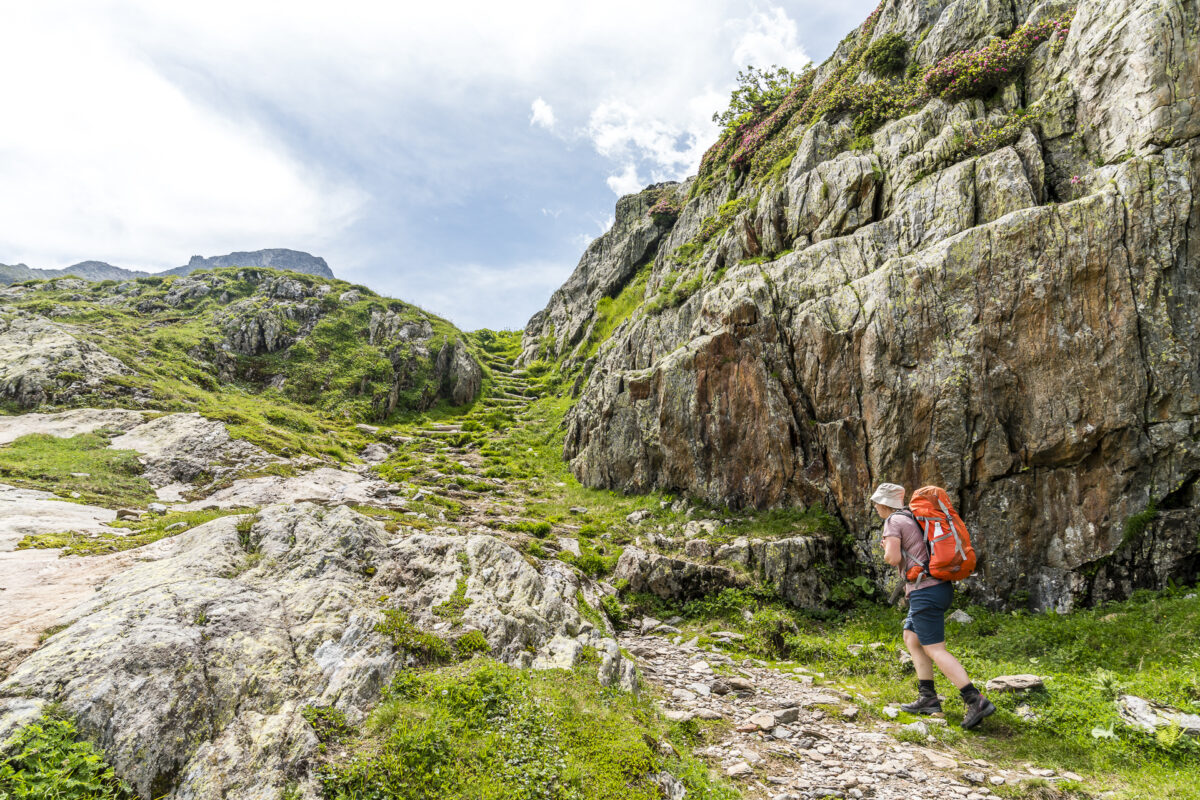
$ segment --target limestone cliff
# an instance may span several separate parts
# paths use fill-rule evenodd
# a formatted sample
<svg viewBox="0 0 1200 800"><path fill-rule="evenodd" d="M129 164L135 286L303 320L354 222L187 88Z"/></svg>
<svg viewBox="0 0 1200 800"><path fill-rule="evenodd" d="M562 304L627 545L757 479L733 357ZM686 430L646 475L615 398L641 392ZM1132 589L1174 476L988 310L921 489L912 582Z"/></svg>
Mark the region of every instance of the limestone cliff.
<svg viewBox="0 0 1200 800"><path fill-rule="evenodd" d="M619 201L615 227L589 247L577 270L526 328L523 359L553 358L577 373L578 400L567 421L565 456L583 483L635 492L664 487L735 507L823 503L848 525L864 563L874 563L875 520L865 499L878 481L945 485L977 535L981 569L967 587L983 602L1066 608L1197 575L1200 516L1200 344L1196 318L1200 285L1200 8L1186 0L1085 0L1079 3L886 0L771 116L723 137L706 156L699 175L680 185L660 185ZM876 75L865 55L891 33L905 42L905 78ZM638 309L623 319L606 318L603 298L635 292ZM597 331L614 332L596 347Z"/></svg>

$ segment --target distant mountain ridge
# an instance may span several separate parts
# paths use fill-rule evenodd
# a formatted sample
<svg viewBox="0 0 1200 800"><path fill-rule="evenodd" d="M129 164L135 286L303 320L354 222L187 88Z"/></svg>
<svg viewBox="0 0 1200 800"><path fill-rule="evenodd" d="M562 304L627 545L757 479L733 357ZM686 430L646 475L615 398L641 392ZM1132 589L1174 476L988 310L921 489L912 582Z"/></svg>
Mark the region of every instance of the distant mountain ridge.
<svg viewBox="0 0 1200 800"><path fill-rule="evenodd" d="M70 275L90 281L113 280L125 280L152 275L186 275L199 270L236 266L260 267L294 271L325 278L334 278L333 273L324 258L285 248L272 248L263 250L235 252L214 257L192 256L186 265L157 273L129 269L94 260L81 262L63 269L51 269L31 268L24 264L10 265L0 264L0 286L34 279L53 279Z"/></svg>

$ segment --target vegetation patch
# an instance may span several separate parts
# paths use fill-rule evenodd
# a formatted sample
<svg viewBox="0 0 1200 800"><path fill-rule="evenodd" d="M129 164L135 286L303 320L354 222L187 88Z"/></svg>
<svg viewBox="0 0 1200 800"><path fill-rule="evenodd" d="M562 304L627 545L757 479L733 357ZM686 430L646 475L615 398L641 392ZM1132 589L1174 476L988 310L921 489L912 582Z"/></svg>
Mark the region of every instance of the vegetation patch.
<svg viewBox="0 0 1200 800"><path fill-rule="evenodd" d="M63 556L79 556L102 555L137 548L170 536L174 536L217 518L232 515L247 514L255 509L235 508L170 513L137 520L124 520L115 524L127 527L131 532L123 535L118 533L104 533L89 535L72 532L26 535L17 545L15 549L36 548L64 548Z"/></svg>
<svg viewBox="0 0 1200 800"><path fill-rule="evenodd" d="M683 728L668 726L645 700L597 685L595 679L573 672L530 672L479 659L456 668L433 673L404 670L396 677L358 738L348 744L345 755L317 769L325 796L331 800L367 800L402 797L412 800L583 800L658 800L663 796L652 776L664 771L676 776L695 800L734 800L738 793L710 777L706 766L686 754L693 743ZM663 756L658 741L668 741L681 756Z"/></svg>
<svg viewBox="0 0 1200 800"><path fill-rule="evenodd" d="M1023 26L1007 38L994 40L981 49L960 51L945 58L928 71L924 77L925 88L929 95L952 101L984 94L1010 81L1019 74L1037 46L1053 38L1065 38L1074 16L1072 12Z"/></svg>
<svg viewBox="0 0 1200 800"><path fill-rule="evenodd" d="M135 451L107 449L111 439L120 432L99 431L66 438L45 434L28 434L0 448L0 481L16 486L53 492L67 499L110 508L130 506L141 507L155 500L153 488L142 476L143 468Z"/></svg>
<svg viewBox="0 0 1200 800"><path fill-rule="evenodd" d="M80 738L73 722L64 713L52 708L38 720L23 727L8 741L3 759L0 763L0 798L30 798L64 800L132 800L135 796L130 787L118 778L107 764L103 752Z"/></svg>
<svg viewBox="0 0 1200 800"><path fill-rule="evenodd" d="M394 649L405 652L420 663L443 663L452 660L451 646L443 639L433 634L421 630L411 621L406 613L399 609L386 609L383 613L383 620L376 624L376 630L388 639Z"/></svg>

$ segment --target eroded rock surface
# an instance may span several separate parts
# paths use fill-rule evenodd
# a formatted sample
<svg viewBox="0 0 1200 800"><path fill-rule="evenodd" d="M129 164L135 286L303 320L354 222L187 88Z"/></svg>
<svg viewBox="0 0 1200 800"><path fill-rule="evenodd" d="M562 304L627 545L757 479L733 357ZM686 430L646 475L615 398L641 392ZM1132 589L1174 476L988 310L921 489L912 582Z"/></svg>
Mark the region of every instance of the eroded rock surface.
<svg viewBox="0 0 1200 800"><path fill-rule="evenodd" d="M1021 79L987 99L936 100L872 133L870 149L846 153L850 122L826 117L803 133L786 177L762 185L710 176L658 243L645 299L694 275L701 287L676 306L632 315L583 369L563 453L585 484L637 492L655 488L685 492L713 503L760 507L820 503L845 521L863 561L874 563L878 521L864 500L879 481L945 486L978 536L979 575L965 587L978 601L1064 608L1194 577L1200 570L1197 544L1200 413L1200 194L1200 89L1200 11L1191 3L1084 0L1063 44L1037 47ZM596 320L597 293L616 294L630 259L614 247L632 230L651 228L643 210L625 198L612 233L597 241L571 279L525 329L525 357L568 352ZM886 3L873 36L896 30L924 42L915 54L921 64L1065 10L1066 4ZM972 157L957 149L963 140L1016 120L1020 107L1032 112L1011 144ZM742 209L689 266L678 254L733 195ZM1124 536L1126 523L1154 502L1161 511L1133 540Z"/></svg>
<svg viewBox="0 0 1200 800"><path fill-rule="evenodd" d="M15 318L0 321L0 393L23 407L31 407L52 398L65 398L87 387L96 388L108 377L124 374L128 371L122 363L97 346L74 335L68 326L60 325L41 317Z"/></svg>
<svg viewBox="0 0 1200 800"><path fill-rule="evenodd" d="M58 702L77 719L82 731L103 746L111 763L143 796L276 798L288 783L299 780L308 795L314 790L306 765L319 743L300 712L307 705L333 705L358 720L404 657L375 629L387 607L403 607L417 623L454 632L482 630L496 657L519 665L550 657L554 666L573 666L556 653L565 639L602 651L601 678L631 688L637 676L606 631L596 631L575 609L576 592L592 593L567 566L552 561L536 569L515 550L492 537L395 536L351 509L297 504L266 507L248 528L239 516L224 517L137 550L139 561L111 578L63 619L69 626L53 635L0 685L0 730L10 714L26 720L32 702ZM457 620L436 613L453 595L464 581L466 606Z"/></svg>

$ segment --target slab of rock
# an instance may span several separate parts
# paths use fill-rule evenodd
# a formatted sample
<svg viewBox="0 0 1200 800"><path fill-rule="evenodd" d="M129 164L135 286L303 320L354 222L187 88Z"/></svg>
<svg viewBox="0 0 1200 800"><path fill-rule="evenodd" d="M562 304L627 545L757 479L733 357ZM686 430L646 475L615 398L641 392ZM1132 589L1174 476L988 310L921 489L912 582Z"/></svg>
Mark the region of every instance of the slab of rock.
<svg viewBox="0 0 1200 800"><path fill-rule="evenodd" d="M303 501L332 505L349 504L371 505L392 508L404 508L407 504L404 498L387 493L391 485L384 481L352 472L327 467L323 467L290 477L270 476L234 480L230 486L223 488L200 500L175 506L175 510L190 511L211 508L242 508Z"/></svg>
<svg viewBox="0 0 1200 800"><path fill-rule="evenodd" d="M1126 724L1152 733L1161 728L1178 725L1182 732L1191 736L1200 736L1200 715L1187 713L1175 708L1133 695L1120 695L1116 702L1119 715Z"/></svg>
<svg viewBox="0 0 1200 800"><path fill-rule="evenodd" d="M178 482L191 482L203 476L219 477L240 470L262 467L283 460L244 440L232 438L223 422L207 419L196 413L180 413L166 415L134 427L111 441L110 448L135 450L146 469L144 476L156 488Z"/></svg>
<svg viewBox="0 0 1200 800"><path fill-rule="evenodd" d="M299 712L309 704L333 705L352 716L364 714L392 672L405 661L376 630L384 595L403 607L415 623L428 629L437 621L430 610L451 597L464 575L467 583L462 628L483 631L494 657L515 664L529 663L528 645L542 658L554 658L567 642L590 644L602 654L601 675L609 684L630 686L637 676L613 640L584 631L574 597L585 588L569 566L552 560L537 568L500 539L485 535L444 537L422 534L396 539L381 525L342 506L330 508L301 504L263 508L247 535L237 530L240 516L223 517L143 548L143 559L116 574L69 613L68 626L20 663L0 686L0 696L57 702L77 719L82 735L103 747L115 769L143 795L169 793L206 800L279 791L306 773L319 743Z"/></svg>
<svg viewBox="0 0 1200 800"><path fill-rule="evenodd" d="M947 618L950 621L962 624L970 624L974 622L973 618L963 610L959 609L951 613Z"/></svg>
<svg viewBox="0 0 1200 800"><path fill-rule="evenodd" d="M1021 692L1044 688L1044 682L1039 676L1031 674L1018 674L1014 675L998 676L989 680L985 687L987 691L998 692Z"/></svg>

